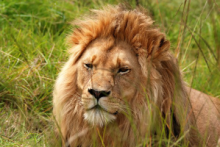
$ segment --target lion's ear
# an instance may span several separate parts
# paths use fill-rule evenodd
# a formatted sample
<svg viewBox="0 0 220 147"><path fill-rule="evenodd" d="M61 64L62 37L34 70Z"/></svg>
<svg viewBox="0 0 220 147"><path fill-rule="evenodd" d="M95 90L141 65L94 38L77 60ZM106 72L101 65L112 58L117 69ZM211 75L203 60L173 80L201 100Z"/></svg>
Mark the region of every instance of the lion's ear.
<svg viewBox="0 0 220 147"><path fill-rule="evenodd" d="M170 45L170 42L169 41L165 39L165 35L162 33L161 33L157 30L151 30L153 31L149 31L149 35L147 36L149 36L147 51L147 57L152 59L152 60L156 59L158 61L166 60L167 59L166 54L166 53L169 49Z"/></svg>
<svg viewBox="0 0 220 147"><path fill-rule="evenodd" d="M71 57L69 58L73 58L72 64L75 64L80 58L85 50L86 47L82 46L84 45L75 45L74 47L70 48L68 52L72 55L70 55Z"/></svg>
<svg viewBox="0 0 220 147"><path fill-rule="evenodd" d="M170 42L169 41L165 39L165 35L157 30L155 28L154 30L150 30L146 32L144 36L147 36L144 38L146 38L145 42L143 42L141 43L143 48L138 50L138 59L139 63L141 66L142 71L145 77L146 76L147 78L148 70L149 66L146 66L146 62L150 63L152 63L147 65L160 66L161 61L165 61L170 60L170 56L168 51L170 46Z"/></svg>

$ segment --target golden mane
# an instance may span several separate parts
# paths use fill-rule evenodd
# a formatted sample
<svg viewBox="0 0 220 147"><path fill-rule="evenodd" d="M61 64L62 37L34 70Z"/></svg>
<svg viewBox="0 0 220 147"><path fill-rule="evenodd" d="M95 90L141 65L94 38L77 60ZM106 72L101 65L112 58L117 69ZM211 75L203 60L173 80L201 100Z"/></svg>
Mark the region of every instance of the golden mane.
<svg viewBox="0 0 220 147"><path fill-rule="evenodd" d="M82 48L86 46L94 40L98 38L106 38L111 36L118 40L123 40L130 44L134 48L136 53L140 56L141 55L149 56L154 54L155 59L160 53L165 52L169 49L169 41L165 41L164 34L160 32L152 26L153 22L151 18L141 9L129 10L124 7L123 5L115 7L111 6L103 7L105 8L101 10L92 10L93 14L86 17L82 18L82 20L75 20L72 24L76 27L71 35L69 36L68 41L72 46L78 45L82 45ZM154 48L158 47L163 44L162 49L160 46L160 51L156 52ZM163 59L166 58L164 55Z"/></svg>

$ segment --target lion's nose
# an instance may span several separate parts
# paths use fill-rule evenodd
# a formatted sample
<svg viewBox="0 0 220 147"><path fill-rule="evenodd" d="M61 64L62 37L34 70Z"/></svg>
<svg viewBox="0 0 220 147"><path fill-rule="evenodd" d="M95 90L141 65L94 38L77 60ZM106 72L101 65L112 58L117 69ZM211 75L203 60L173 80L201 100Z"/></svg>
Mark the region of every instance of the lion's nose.
<svg viewBox="0 0 220 147"><path fill-rule="evenodd" d="M104 97L107 97L110 93L110 91L99 91L92 89L88 89L88 92L92 95L97 99L97 102L100 98Z"/></svg>

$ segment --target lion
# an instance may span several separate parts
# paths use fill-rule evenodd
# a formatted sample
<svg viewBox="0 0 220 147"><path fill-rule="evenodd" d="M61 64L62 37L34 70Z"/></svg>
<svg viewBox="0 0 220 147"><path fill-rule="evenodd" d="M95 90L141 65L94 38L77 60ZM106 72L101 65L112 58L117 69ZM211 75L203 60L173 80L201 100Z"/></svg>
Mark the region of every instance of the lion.
<svg viewBox="0 0 220 147"><path fill-rule="evenodd" d="M86 147L91 146L115 146L130 147L146 145L152 143L150 139L159 136L165 130L166 137L171 136L174 140L179 137L183 137L182 141L191 146L216 146L220 133L220 103L218 99L207 95L194 89L188 87L182 79L177 61L169 50L170 43L160 31L153 26L153 21L142 8L129 9L122 5L114 6L109 5L99 10L93 10L91 14L78 20L73 23L75 27L68 38L69 43L71 47L69 51L70 55L68 60L62 69L56 81L53 96L53 113L62 137L63 146L69 146L73 147L78 146Z"/></svg>

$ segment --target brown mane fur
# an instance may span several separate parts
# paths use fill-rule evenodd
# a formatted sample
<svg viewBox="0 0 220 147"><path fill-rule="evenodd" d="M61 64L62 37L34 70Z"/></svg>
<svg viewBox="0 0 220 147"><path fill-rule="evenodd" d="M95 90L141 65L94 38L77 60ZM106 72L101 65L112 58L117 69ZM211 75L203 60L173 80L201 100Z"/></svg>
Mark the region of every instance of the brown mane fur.
<svg viewBox="0 0 220 147"><path fill-rule="evenodd" d="M75 65L89 45L95 40L99 38L106 38L111 37L117 40L123 40L131 46L137 56L143 76L142 81L146 95L141 89L132 102L131 109L133 110L132 114L133 121L132 123L125 116L120 113L115 123L105 127L104 144L108 146L134 146L138 143L142 143L147 134L148 137L155 133L154 126L158 125L162 128L162 121L165 120L168 127L177 137L183 135L185 131L185 141L191 145L199 145L200 140L195 123L195 119L185 86L182 80L176 60L169 51L170 43L165 39L165 35L157 29L152 27L153 22L149 16L141 9L129 10L122 6L108 6L100 10L93 10L93 14L80 20L74 22L75 29L68 39L71 46L69 59L60 73L55 85L53 102L54 106L53 112L60 127L63 139L63 145L67 142L72 146L82 145L83 146L92 146L92 142L100 138L99 133L103 134L103 128L93 128L82 118L84 111L80 104L80 91L77 85L77 78L79 74ZM147 125L143 122L149 122L149 118L145 116L146 111L152 111L152 115L153 123ZM147 99L157 105L146 109L145 105L149 105ZM97 141L97 144L101 144L102 141ZM176 124L174 124L173 116L175 118ZM135 129L132 129L133 122ZM140 108L145 108L144 110Z"/></svg>

